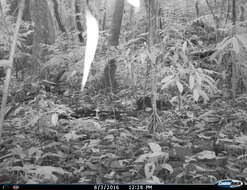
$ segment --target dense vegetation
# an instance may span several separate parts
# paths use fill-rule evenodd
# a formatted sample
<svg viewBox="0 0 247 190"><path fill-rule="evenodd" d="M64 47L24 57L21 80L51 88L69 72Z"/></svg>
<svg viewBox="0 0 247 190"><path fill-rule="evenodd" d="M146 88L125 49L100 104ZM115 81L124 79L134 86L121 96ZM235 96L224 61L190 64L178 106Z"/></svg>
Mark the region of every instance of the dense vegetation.
<svg viewBox="0 0 247 190"><path fill-rule="evenodd" d="M231 178L247 181L246 147L247 143L247 26L245 11L247 3L243 0L141 0L139 8L134 7L125 0L70 0L1 0L0 5L0 33L0 94L1 101L0 124L0 183L77 183L81 184L96 183L152 183L156 184L171 183L213 183L220 179ZM87 41L98 37L89 35L98 33L89 29L93 27L94 19L98 21L99 37L92 65L86 59L88 52L92 52ZM90 68L89 76L85 78L87 68ZM81 81L85 79L86 85Z"/></svg>

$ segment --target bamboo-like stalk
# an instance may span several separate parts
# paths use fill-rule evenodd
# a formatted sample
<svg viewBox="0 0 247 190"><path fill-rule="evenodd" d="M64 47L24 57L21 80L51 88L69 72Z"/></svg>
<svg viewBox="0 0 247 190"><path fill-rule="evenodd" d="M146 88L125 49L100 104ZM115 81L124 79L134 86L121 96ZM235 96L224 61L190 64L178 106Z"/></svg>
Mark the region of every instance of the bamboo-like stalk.
<svg viewBox="0 0 247 190"><path fill-rule="evenodd" d="M156 75L157 59L156 55L152 55L151 52L151 47L154 46L155 42L156 33L155 33L157 28L158 8L158 2L157 0L153 2L154 3L154 9L151 15L151 0L149 0L149 14L148 12L149 18L149 37L148 50L147 52L149 56L150 62L151 60L152 69L151 74L152 72L152 102L153 112L151 116L150 122L148 126L150 133L152 133L160 131L160 127L161 121L159 116L157 112L157 107L156 103L157 99L157 77Z"/></svg>
<svg viewBox="0 0 247 190"><path fill-rule="evenodd" d="M13 64L14 56L16 48L18 35L20 26L21 25L21 21L23 13L25 2L24 0L20 0L19 6L19 10L18 14L17 19L14 36L11 47L10 55L9 60L9 67L7 67L5 80L4 82L3 95L1 104L0 121L0 137L1 139L3 128L3 124L5 113L5 109L7 101L8 90L11 77L11 71Z"/></svg>

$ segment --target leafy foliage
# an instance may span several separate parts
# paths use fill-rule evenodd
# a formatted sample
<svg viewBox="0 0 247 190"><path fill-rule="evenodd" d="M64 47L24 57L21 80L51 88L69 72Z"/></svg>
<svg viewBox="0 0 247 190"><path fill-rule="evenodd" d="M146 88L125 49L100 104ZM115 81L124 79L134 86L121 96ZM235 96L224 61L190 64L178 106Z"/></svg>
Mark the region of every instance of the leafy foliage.
<svg viewBox="0 0 247 190"><path fill-rule="evenodd" d="M63 80L67 82L68 85L74 86L78 80L78 75L82 74L83 70L82 63L82 59L83 55L82 52L84 52L84 47L82 47L78 44L72 43L73 39L73 33L69 33L71 34L64 34L60 35L54 44L45 47L43 48L47 48L50 53L48 55L48 61L44 64L42 69L41 76L46 74L43 73L49 72L48 73L48 79L52 81L54 81L55 80L53 76L57 76L59 72L63 71L62 70L66 71L63 76Z"/></svg>
<svg viewBox="0 0 247 190"><path fill-rule="evenodd" d="M226 37L223 41L218 44L216 48L216 52L211 56L211 60L213 60L219 65L224 65L225 63L223 57L230 53L230 55L229 60L232 65L233 68L229 71L229 69L227 69L227 64L226 68L223 72L223 77L225 80L227 73L227 72L231 72L231 77L230 75L232 91L236 94L237 86L241 83L238 83L242 81L243 86L244 85L245 89L247 88L246 77L246 71L247 73L246 66L246 59L247 53L246 55L247 43L247 38L245 34L239 34L232 37Z"/></svg>
<svg viewBox="0 0 247 190"><path fill-rule="evenodd" d="M217 91L216 86L214 79L209 75L215 72L208 70L196 67L197 63L189 60L189 58L186 54L182 47L175 49L174 49L173 53L174 54L170 56L171 62L172 60L172 65L168 70L168 75L161 81L163 89L167 89L171 86L175 86L177 90L177 92L181 95L185 93L186 93L186 89L189 93L192 93L192 97L197 103L198 101L201 96L206 103L209 99L209 95L212 95Z"/></svg>

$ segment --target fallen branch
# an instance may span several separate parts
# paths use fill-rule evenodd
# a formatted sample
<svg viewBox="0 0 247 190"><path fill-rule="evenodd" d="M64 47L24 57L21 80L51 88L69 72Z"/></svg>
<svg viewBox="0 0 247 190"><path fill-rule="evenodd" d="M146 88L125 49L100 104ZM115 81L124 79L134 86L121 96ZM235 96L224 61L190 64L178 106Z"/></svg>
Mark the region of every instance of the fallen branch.
<svg viewBox="0 0 247 190"><path fill-rule="evenodd" d="M208 49L210 50L199 51L195 51L190 53L191 55L191 56L195 57L199 57L200 59L211 56L216 50L214 49Z"/></svg>

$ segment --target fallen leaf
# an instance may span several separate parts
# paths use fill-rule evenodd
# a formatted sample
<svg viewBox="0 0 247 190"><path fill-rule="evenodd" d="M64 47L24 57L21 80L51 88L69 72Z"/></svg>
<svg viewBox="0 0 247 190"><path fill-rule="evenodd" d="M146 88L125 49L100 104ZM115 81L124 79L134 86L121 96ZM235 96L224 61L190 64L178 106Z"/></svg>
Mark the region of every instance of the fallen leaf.
<svg viewBox="0 0 247 190"><path fill-rule="evenodd" d="M64 139L68 142L72 140L73 141L80 139L85 137L86 135L83 134L79 135L76 134L76 131L72 131L68 133L63 136Z"/></svg>
<svg viewBox="0 0 247 190"><path fill-rule="evenodd" d="M116 173L115 171L111 171L109 174L105 174L104 177L108 179L113 179Z"/></svg>
<svg viewBox="0 0 247 190"><path fill-rule="evenodd" d="M238 137L235 139L237 143L246 144L247 146L247 136L241 136L239 137Z"/></svg>
<svg viewBox="0 0 247 190"><path fill-rule="evenodd" d="M147 182L149 184L161 184L161 182L159 178L155 176L152 176L151 179L147 179L146 183Z"/></svg>
<svg viewBox="0 0 247 190"><path fill-rule="evenodd" d="M87 120L80 118L81 119L77 119L70 122L72 123L68 124L75 130L78 130L84 132L96 132L102 130L102 129L100 125L100 124L92 119L87 119Z"/></svg>
<svg viewBox="0 0 247 190"><path fill-rule="evenodd" d="M152 143L148 143L148 144L150 148L154 153L157 152L162 152L162 149L159 144L154 143L150 142Z"/></svg>
<svg viewBox="0 0 247 190"><path fill-rule="evenodd" d="M153 175L155 170L155 166L154 162L148 162L150 163L146 163L144 169L145 175L147 179L150 179Z"/></svg>
<svg viewBox="0 0 247 190"><path fill-rule="evenodd" d="M135 160L136 163L141 162L141 163L146 161L149 160L155 162L159 160L163 160L163 162L167 161L169 157L169 154L164 152L153 152L155 153L150 153L142 154L139 158Z"/></svg>
<svg viewBox="0 0 247 190"><path fill-rule="evenodd" d="M197 158L200 160L208 159L209 160L216 159L216 155L214 151L206 151L208 150L200 152L197 154Z"/></svg>
<svg viewBox="0 0 247 190"><path fill-rule="evenodd" d="M114 141L112 140L114 140L114 136L111 134L106 136L105 135L104 140Z"/></svg>
<svg viewBox="0 0 247 190"><path fill-rule="evenodd" d="M125 167L122 162L121 162L118 160L114 160L113 162L112 160L110 167L116 169L120 169Z"/></svg>
<svg viewBox="0 0 247 190"><path fill-rule="evenodd" d="M88 148L94 148L94 147L99 145L100 141L101 140L95 139L91 140L90 141L90 142L88 146Z"/></svg>
<svg viewBox="0 0 247 190"><path fill-rule="evenodd" d="M164 163L163 165L162 163L162 168L167 169L171 175L172 174L173 174L174 171L172 166L170 164Z"/></svg>

